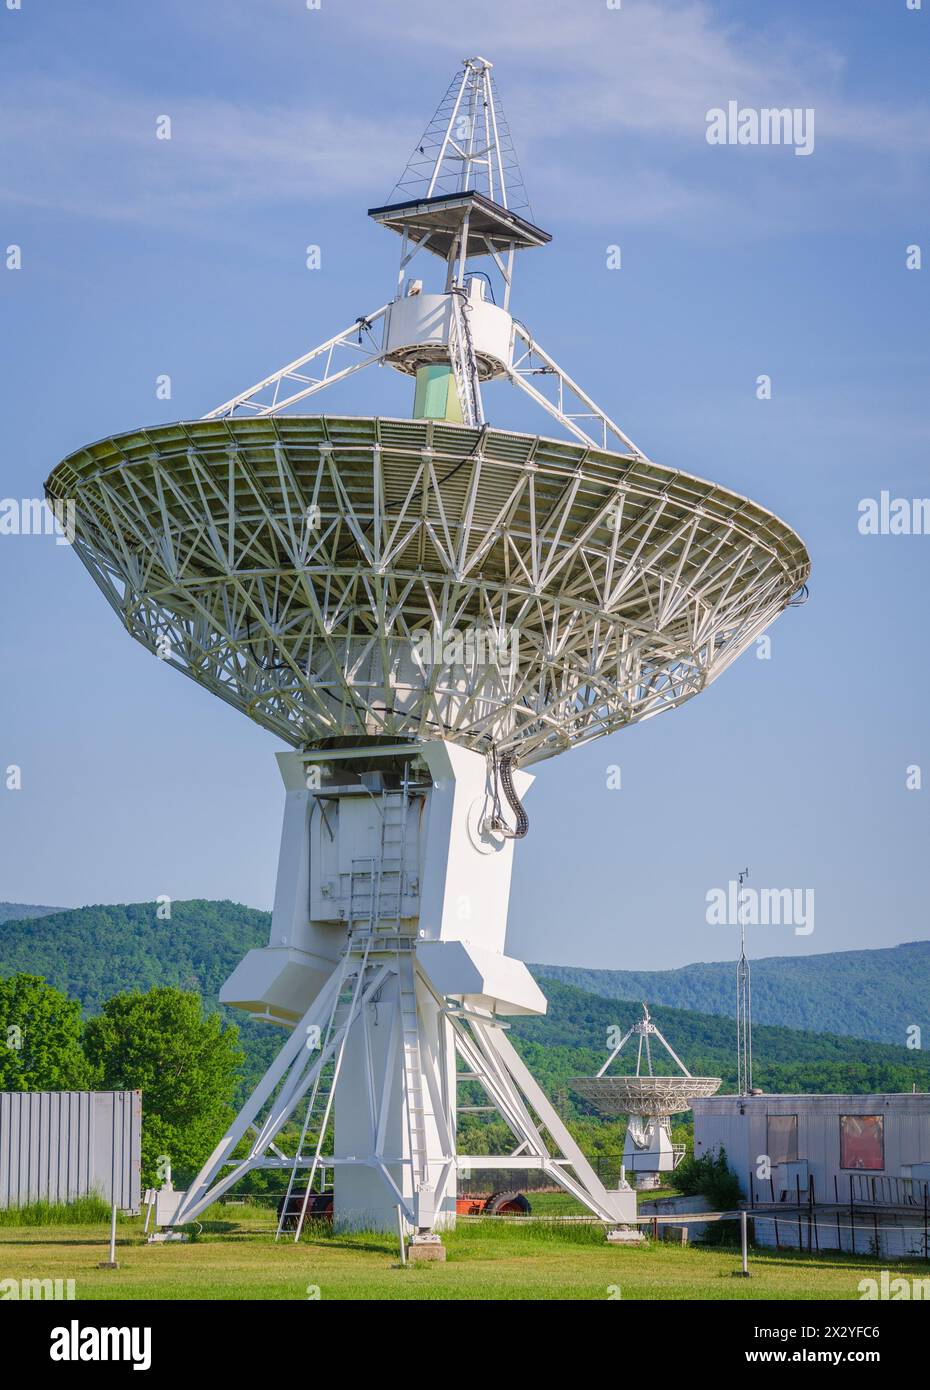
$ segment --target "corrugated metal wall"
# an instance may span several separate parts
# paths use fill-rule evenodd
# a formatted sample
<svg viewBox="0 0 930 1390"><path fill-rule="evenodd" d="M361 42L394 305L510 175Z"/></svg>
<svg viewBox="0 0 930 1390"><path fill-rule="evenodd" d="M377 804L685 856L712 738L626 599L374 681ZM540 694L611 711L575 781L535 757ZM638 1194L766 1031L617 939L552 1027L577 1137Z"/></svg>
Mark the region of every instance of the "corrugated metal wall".
<svg viewBox="0 0 930 1390"><path fill-rule="evenodd" d="M840 1116L845 1115L882 1115L884 1119L884 1167L873 1176L890 1184L908 1182L911 1167L930 1159L930 1098L927 1094L886 1093L866 1095L767 1095L748 1097L718 1097L693 1101L696 1157L723 1148L747 1198L751 1185L756 1204L785 1201L785 1215L753 1212L756 1242L760 1244L847 1250L896 1258L911 1255L925 1256L930 1240L923 1216L922 1184L916 1183L913 1214L870 1207L866 1193L872 1170L852 1170L841 1167ZM797 1115L797 1163L773 1164L771 1181L757 1177L759 1160L768 1152L768 1115ZM806 1209L800 1215L787 1212L798 1196ZM807 1174L796 1182L793 1173L800 1168Z"/></svg>
<svg viewBox="0 0 930 1390"><path fill-rule="evenodd" d="M141 1116L141 1091L85 1092L0 1093L0 1207L19 1206L34 1200L65 1201L94 1192L126 1211L136 1211L140 1208Z"/></svg>

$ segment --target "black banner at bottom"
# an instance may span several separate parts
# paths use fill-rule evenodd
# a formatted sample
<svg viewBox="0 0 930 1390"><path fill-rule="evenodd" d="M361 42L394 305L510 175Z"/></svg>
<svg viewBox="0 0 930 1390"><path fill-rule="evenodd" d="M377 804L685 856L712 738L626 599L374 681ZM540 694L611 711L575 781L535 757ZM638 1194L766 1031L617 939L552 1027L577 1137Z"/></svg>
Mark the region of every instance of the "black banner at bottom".
<svg viewBox="0 0 930 1390"><path fill-rule="evenodd" d="M108 1301L90 1302L23 1302L6 1310L11 1318L2 1331L8 1356L13 1348L23 1367L42 1369L54 1382L56 1371L135 1372L155 1376L228 1371L239 1377L311 1366L315 1348L326 1354L326 1339L342 1344L348 1320L356 1321L358 1305L310 1300L253 1303ZM655 1351L674 1360L676 1373L691 1359L701 1369L712 1355L714 1369L873 1367L884 1372L922 1364L929 1329L926 1309L904 1300L878 1297L874 1300L844 1302L739 1300L663 1301L544 1302L543 1338L557 1339L577 1329L576 1316L602 1338L602 1348L640 1360ZM423 1357L436 1371L443 1362L435 1340L444 1319L409 1334L418 1324L402 1319L397 1300L364 1303L367 1336L358 1348L363 1360L374 1353L383 1361L387 1345L374 1349L380 1317L391 1318L388 1334L408 1344L398 1348L407 1366ZM469 1345L488 1351L489 1326L475 1339L454 1300L449 1302L451 1342L457 1363ZM535 1329L534 1304L524 1304L526 1318L506 1336L490 1333L497 1359L507 1341L514 1347L508 1356L526 1356L526 1336ZM493 1304L483 1316L495 1324ZM427 1300L436 1314L438 1300Z"/></svg>

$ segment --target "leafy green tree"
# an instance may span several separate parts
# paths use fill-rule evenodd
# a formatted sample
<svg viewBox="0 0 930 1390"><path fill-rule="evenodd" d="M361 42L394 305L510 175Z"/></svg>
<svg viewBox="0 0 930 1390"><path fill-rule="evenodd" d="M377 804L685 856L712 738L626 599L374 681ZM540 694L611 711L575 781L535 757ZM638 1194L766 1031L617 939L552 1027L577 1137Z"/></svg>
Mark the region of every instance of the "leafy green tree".
<svg viewBox="0 0 930 1390"><path fill-rule="evenodd" d="M737 1175L730 1169L725 1150L721 1147L698 1158L688 1154L675 1170L672 1183L684 1195L699 1195L705 1197L711 1205L711 1210L733 1210L742 1199L742 1193Z"/></svg>
<svg viewBox="0 0 930 1390"><path fill-rule="evenodd" d="M90 1070L81 1045L82 1022L80 1005L46 983L42 977L21 973L0 979L0 1091L82 1090L89 1084Z"/></svg>
<svg viewBox="0 0 930 1390"><path fill-rule="evenodd" d="M141 1089L143 1109L142 1172L144 1183L157 1183L163 1178L164 1156L170 1159L174 1176L184 1182L197 1170L222 1135L232 1117L232 1101L243 1056L235 1026L224 1027L217 1013L204 1013L199 995L172 987L156 987L146 992L126 992L106 1001L100 1014L87 1022L84 1049L97 1075L97 1084L110 1089Z"/></svg>

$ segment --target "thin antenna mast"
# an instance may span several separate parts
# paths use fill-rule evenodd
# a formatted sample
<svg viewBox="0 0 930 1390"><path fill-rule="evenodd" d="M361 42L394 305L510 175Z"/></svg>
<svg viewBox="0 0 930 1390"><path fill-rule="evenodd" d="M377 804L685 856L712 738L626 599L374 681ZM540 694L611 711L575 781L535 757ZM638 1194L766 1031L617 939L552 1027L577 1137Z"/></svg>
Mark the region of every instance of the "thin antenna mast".
<svg viewBox="0 0 930 1390"><path fill-rule="evenodd" d="M742 908L743 885L750 871L746 868L738 874L737 916L741 931L741 952L737 967L737 1013L738 1093L743 1096L752 1092L752 1050L751 983L750 968L745 945L745 919Z"/></svg>

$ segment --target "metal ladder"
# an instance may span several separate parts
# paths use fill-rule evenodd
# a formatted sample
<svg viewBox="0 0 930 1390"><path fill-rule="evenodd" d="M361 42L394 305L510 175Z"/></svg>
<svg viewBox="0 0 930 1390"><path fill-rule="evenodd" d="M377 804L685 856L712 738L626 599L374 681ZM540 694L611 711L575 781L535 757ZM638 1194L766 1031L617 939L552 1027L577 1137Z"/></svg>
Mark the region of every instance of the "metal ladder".
<svg viewBox="0 0 930 1390"><path fill-rule="evenodd" d="M341 1028L342 1034L335 1054L332 1075L329 1086L326 1090L318 1137L294 1236L295 1243L300 1240L315 1176L320 1165L325 1134L331 1114L350 1030L354 1022L362 996L372 942L372 933L365 934L363 950L354 952L356 974L349 1001L342 1001L343 988L353 952L351 932L345 954L341 986L335 997L327 1028L327 1039ZM322 1067L315 1081L294 1159L288 1192L279 1222L278 1235L288 1210L291 1190L302 1155L303 1145L313 1110L319 1098L319 1084L322 1074ZM337 1015L341 1010L343 1014L342 1022L336 1023Z"/></svg>
<svg viewBox="0 0 930 1390"><path fill-rule="evenodd" d="M341 978L329 1017L322 1045L324 1052L341 1025L344 1029L335 1058L332 1076L326 1084L322 1068L315 1079L306 1111L275 1238L280 1238L290 1207L290 1201L312 1115L322 1101L322 1117L318 1139L293 1240L299 1240L304 1222L314 1179L319 1166L325 1133L332 1109L348 1035L362 988L375 930L382 915L382 869L387 845L399 844L400 857L398 870L397 919L399 923L403 884L403 859L406 835L406 776L402 798L403 816L399 837L388 835L388 828L395 828L398 820L388 818L387 793L382 793L380 856L353 858L349 886L348 932L345 950L340 968ZM350 1001L346 1002L342 997L353 954L354 942L358 970ZM364 902L367 898L367 923L359 932L355 924L365 919ZM360 962L357 952L362 945ZM344 1017L337 1022L340 1011Z"/></svg>
<svg viewBox="0 0 930 1390"><path fill-rule="evenodd" d="M349 881L348 923L351 931L357 922L367 922L367 931L374 932L381 922L392 921L395 929L399 929L405 888L405 860L409 795L405 774L403 789L395 792L382 791L379 807L380 826L378 855L353 857Z"/></svg>
<svg viewBox="0 0 930 1390"><path fill-rule="evenodd" d="M298 1142L293 1159L285 1199L280 1212L275 1237L276 1242L283 1233L285 1222L289 1214L291 1197L303 1154L307 1133L317 1105L322 1101L324 1118L321 1128L316 1153L319 1155L332 1102L333 1088L333 1079L324 1080L322 1066L314 1081L308 1101ZM337 1017L340 1010L346 1008L342 998L351 955L351 925L349 937L340 967L340 979L321 1043L321 1055L326 1051L338 1026ZM308 1202L305 1195L298 1225L298 1233L302 1225ZM312 1174L307 1183L305 1192L310 1193Z"/></svg>
<svg viewBox="0 0 930 1390"><path fill-rule="evenodd" d="M405 886L405 860L407 825L407 815L409 802L406 784L400 793L383 792L381 810L380 862L378 868L377 921L393 920L395 930L399 930ZM386 887L387 879L393 879L393 887Z"/></svg>
<svg viewBox="0 0 930 1390"><path fill-rule="evenodd" d="M416 994L416 977L413 950L398 954L398 982L401 1025L405 1093L407 1102L408 1136L415 1207L416 1195L428 1179L422 1068L421 1063Z"/></svg>
<svg viewBox="0 0 930 1390"><path fill-rule="evenodd" d="M325 1132L330 1116L348 1035L354 1016L378 925L392 918L395 930L399 931L405 885L405 860L409 795L406 768L401 791L381 793L379 855L353 858L349 885L348 938L341 968L342 978L329 1017L323 1043L324 1051L340 1027L345 1028L336 1053L332 1077L326 1084L321 1070L314 1081L293 1163L287 1193L279 1220L276 1239L281 1235L290 1205L290 1200L312 1115L322 1102L322 1120L294 1238L299 1241L321 1155ZM413 953L405 950L398 958L399 996L403 1045L404 1075L414 1192L427 1177L425 1162L426 1151ZM348 1002L342 996L353 956L358 967L355 984ZM385 877L394 876L395 887L385 890Z"/></svg>
<svg viewBox="0 0 930 1390"><path fill-rule="evenodd" d="M449 343L450 359L462 410L464 424L476 428L484 424L483 408L478 381L478 369L468 317L469 309L465 301L465 292L460 288L453 288L451 295L451 313Z"/></svg>
<svg viewBox="0 0 930 1390"><path fill-rule="evenodd" d="M355 930L356 922L367 920L367 931L373 931L376 919L376 908L378 868L378 862L375 856L352 858L352 866L349 878L349 901L347 921L350 934Z"/></svg>

